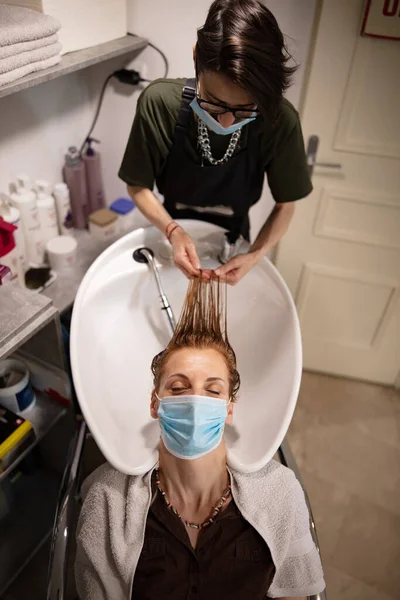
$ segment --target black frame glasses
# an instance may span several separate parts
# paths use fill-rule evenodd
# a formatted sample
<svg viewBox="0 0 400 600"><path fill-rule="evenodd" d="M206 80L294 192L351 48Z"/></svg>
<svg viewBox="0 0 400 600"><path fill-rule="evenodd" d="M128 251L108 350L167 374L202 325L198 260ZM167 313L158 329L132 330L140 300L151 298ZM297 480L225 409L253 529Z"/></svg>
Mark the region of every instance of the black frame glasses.
<svg viewBox="0 0 400 600"><path fill-rule="evenodd" d="M227 106L228 105L219 104L203 99L196 93L196 98L198 103L200 107L211 115L211 116L229 113L233 114L236 120L243 120L247 118L257 117L261 112L257 109L253 109L235 108ZM206 109L210 106L214 107L219 110L211 111Z"/></svg>

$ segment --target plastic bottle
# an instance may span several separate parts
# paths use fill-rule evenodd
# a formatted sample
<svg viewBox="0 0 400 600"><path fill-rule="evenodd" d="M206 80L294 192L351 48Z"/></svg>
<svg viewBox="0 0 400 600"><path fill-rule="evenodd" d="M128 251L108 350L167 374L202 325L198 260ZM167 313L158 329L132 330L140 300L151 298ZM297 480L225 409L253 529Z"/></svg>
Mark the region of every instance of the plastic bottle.
<svg viewBox="0 0 400 600"><path fill-rule="evenodd" d="M71 209L69 189L66 183L57 183L54 187L53 193L56 203L59 229L61 235L68 235L72 236L74 232L73 225L73 221Z"/></svg>
<svg viewBox="0 0 400 600"><path fill-rule="evenodd" d="M5 221L4 219L0 217L0 263L10 268L13 279L17 277L21 285L24 286L24 275L16 248L14 237L14 232L18 229L13 225Z"/></svg>
<svg viewBox="0 0 400 600"><path fill-rule="evenodd" d="M44 248L41 235L41 230L35 192L31 190L28 176L19 176L16 183L10 183L10 204L19 210L24 233L27 261L36 266L42 264L44 259Z"/></svg>
<svg viewBox="0 0 400 600"><path fill-rule="evenodd" d="M83 156L83 161L85 165L88 196L90 212L92 212L105 207L105 201L101 170L101 158L99 153L95 151L92 146L93 142L99 143L99 141L93 138L87 138L87 148L85 153Z"/></svg>
<svg viewBox="0 0 400 600"><path fill-rule="evenodd" d="M0 194L0 216L7 222L12 224L17 228L14 232L14 238L22 269L26 270L28 265L27 260L24 233L21 218L20 211L9 203L9 198L4 194Z"/></svg>
<svg viewBox="0 0 400 600"><path fill-rule="evenodd" d="M74 226L79 229L86 228L90 211L88 200L85 166L76 147L70 147L65 157L65 165L63 171L65 182L68 186L70 194L70 200Z"/></svg>
<svg viewBox="0 0 400 600"><path fill-rule="evenodd" d="M57 218L55 200L50 192L51 188L50 184L44 180L36 180L37 200L37 204L42 235L42 239L44 247L48 241L59 235L57 222Z"/></svg>

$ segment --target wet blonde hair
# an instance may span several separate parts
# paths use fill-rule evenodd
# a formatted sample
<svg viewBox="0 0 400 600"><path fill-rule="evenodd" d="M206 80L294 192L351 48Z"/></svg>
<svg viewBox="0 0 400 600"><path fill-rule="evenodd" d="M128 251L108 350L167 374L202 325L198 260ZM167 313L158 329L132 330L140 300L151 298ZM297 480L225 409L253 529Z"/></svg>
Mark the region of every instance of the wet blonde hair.
<svg viewBox="0 0 400 600"><path fill-rule="evenodd" d="M227 332L227 288L226 283L222 283L218 280L206 282L199 278L191 279L179 320L173 335L167 347L160 353L154 357L151 366L155 391L159 389L160 383L168 358L174 351L185 348L202 349L213 349L219 352L225 360L229 373L229 388L231 400L235 401L240 385L240 377L237 369L236 356L229 342Z"/></svg>

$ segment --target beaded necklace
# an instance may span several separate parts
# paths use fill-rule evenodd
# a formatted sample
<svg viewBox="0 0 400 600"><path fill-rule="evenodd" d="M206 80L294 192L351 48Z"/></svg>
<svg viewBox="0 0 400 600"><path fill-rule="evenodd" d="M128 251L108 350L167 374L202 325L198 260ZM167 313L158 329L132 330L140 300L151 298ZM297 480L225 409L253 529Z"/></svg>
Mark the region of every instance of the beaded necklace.
<svg viewBox="0 0 400 600"><path fill-rule="evenodd" d="M219 513L224 504L231 494L231 486L229 485L223 493L222 497L217 504L213 509L210 516L207 520L200 524L191 522L184 519L182 517L172 504L169 501L164 490L162 489L159 476L159 471L157 468L156 473L156 481L157 487L163 498L167 506L184 524L187 527L200 530L208 526L213 523L215 518Z"/></svg>

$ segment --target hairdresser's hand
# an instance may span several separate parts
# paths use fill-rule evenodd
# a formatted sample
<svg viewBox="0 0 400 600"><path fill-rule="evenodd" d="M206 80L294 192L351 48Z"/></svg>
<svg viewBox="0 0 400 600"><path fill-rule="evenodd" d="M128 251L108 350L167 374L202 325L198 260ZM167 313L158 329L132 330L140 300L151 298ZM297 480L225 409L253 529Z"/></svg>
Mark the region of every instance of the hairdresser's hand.
<svg viewBox="0 0 400 600"><path fill-rule="evenodd" d="M172 233L170 237L170 242L172 247L175 265L190 279L191 278L200 276L201 265L197 254L194 242L190 236L179 225ZM202 277L206 278L204 273Z"/></svg>
<svg viewBox="0 0 400 600"><path fill-rule="evenodd" d="M224 281L231 285L236 285L259 261L262 257L264 255L253 251L246 254L240 254L235 256L225 264L215 270L215 275Z"/></svg>

